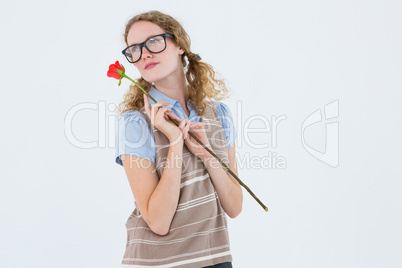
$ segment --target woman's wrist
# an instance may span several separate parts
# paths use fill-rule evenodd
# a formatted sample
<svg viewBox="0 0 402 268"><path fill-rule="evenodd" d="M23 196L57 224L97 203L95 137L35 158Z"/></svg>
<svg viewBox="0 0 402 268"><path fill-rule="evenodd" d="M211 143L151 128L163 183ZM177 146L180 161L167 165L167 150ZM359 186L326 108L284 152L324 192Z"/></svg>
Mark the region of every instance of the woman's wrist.
<svg viewBox="0 0 402 268"><path fill-rule="evenodd" d="M204 161L204 159L207 160L215 157L211 154L211 153L206 150L208 149L203 148L202 151L203 149L203 153L199 158ZM208 142L207 144L204 145L210 150L213 151L213 150Z"/></svg>
<svg viewBox="0 0 402 268"><path fill-rule="evenodd" d="M168 138L169 140L170 146L173 146L178 145L183 146L184 142L183 138L183 134L181 132L180 135L174 138Z"/></svg>
<svg viewBox="0 0 402 268"><path fill-rule="evenodd" d="M210 155L200 158L203 163L205 164L210 163L214 158L215 160L215 157L208 153Z"/></svg>

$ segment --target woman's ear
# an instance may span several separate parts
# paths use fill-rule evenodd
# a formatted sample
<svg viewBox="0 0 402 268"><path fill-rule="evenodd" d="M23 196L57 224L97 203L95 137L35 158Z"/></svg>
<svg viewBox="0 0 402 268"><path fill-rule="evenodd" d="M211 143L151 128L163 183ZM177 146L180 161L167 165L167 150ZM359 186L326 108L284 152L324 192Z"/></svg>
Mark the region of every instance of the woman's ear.
<svg viewBox="0 0 402 268"><path fill-rule="evenodd" d="M179 55L183 55L185 51L180 47L179 50Z"/></svg>

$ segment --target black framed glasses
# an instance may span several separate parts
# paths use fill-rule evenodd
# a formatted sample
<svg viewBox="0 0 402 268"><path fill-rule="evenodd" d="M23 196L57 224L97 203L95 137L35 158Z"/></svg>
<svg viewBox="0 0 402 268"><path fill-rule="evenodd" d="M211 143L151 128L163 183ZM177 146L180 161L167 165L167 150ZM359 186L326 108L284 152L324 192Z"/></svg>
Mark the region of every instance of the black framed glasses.
<svg viewBox="0 0 402 268"><path fill-rule="evenodd" d="M163 33L165 34L161 34L150 37L145 41L139 44L135 44L128 47L123 50L122 52L130 63L134 63L140 60L142 55L142 48L145 46L148 51L155 54L164 51L166 48L166 37L174 38L171 34Z"/></svg>

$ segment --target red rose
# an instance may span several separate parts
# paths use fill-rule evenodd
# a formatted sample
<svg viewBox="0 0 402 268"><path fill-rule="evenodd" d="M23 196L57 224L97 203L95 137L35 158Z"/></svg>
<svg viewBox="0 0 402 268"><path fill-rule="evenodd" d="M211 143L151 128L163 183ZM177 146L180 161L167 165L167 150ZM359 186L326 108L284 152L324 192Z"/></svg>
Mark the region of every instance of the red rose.
<svg viewBox="0 0 402 268"><path fill-rule="evenodd" d="M117 60L116 63L109 66L109 69L106 76L118 79L121 79L121 74L123 71L124 74L124 70L123 68ZM119 71L116 70L121 70Z"/></svg>

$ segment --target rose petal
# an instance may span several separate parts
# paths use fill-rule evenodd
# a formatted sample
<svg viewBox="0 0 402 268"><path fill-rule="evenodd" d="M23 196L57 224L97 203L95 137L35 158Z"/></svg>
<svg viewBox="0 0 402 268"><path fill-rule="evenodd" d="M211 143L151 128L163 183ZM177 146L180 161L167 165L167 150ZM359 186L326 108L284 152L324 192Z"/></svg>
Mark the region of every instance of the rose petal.
<svg viewBox="0 0 402 268"><path fill-rule="evenodd" d="M107 73L107 76L110 77L118 79L120 79L120 75L115 72L116 71L110 71L110 69Z"/></svg>
<svg viewBox="0 0 402 268"><path fill-rule="evenodd" d="M123 69L118 61L116 61L115 66L115 68L122 70L123 70Z"/></svg>

